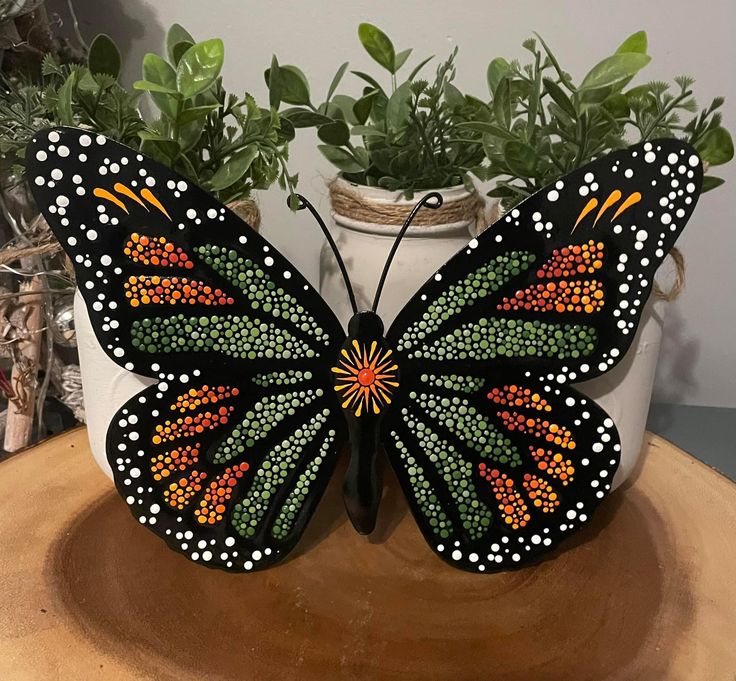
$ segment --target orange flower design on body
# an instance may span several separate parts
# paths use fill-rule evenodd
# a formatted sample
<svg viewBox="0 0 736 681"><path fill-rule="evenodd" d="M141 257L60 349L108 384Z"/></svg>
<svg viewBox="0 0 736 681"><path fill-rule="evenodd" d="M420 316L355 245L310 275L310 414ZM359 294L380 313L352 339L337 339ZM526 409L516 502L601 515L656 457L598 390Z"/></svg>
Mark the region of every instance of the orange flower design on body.
<svg viewBox="0 0 736 681"><path fill-rule="evenodd" d="M354 410L355 416L360 417L364 410L377 415L384 406L391 403L391 395L398 386L398 366L393 362L391 349L381 349L376 341L372 342L369 349L366 345L362 345L354 339L350 350L343 348L341 352L342 356L336 366L331 371L337 375L335 388L342 400L342 408Z"/></svg>

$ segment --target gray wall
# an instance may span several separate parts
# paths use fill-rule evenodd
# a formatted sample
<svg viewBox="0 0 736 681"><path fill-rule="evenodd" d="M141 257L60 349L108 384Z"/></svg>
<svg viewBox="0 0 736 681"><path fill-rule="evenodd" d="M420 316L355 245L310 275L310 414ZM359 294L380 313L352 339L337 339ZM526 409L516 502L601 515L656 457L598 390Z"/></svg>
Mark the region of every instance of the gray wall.
<svg viewBox="0 0 736 681"><path fill-rule="evenodd" d="M667 0L623 0L601 2L516 0L512 2L415 0L304 1L200 0L73 0L85 36L105 30L117 40L125 52L127 80L137 79L141 57L146 51L161 49L165 29L173 22L183 23L198 39L221 36L226 44L225 80L229 89L251 91L262 103L267 101L262 72L275 52L281 63L296 63L307 73L319 100L339 63L349 59L353 68L373 68L357 42L356 32L359 21L375 22L391 36L398 49L414 46L416 55L445 54L456 44L460 45L458 86L481 94L485 92L485 67L492 56L526 57L520 43L535 30L541 33L574 75L581 76L585 68L612 51L622 39L639 28L647 30L653 62L644 73L647 79L669 79L683 72L697 77L696 94L703 104L719 93L726 96L725 123L732 131L736 128L736 42L733 38L736 10L733 0ZM688 265L686 292L671 307L667 321L665 345L658 373L654 400L687 404L736 407L736 207L733 200L736 183L736 162L716 173L726 178L728 184L703 198L680 243ZM300 268L315 283L320 237L305 216L294 217L284 206L284 195L275 189L260 197L266 236ZM327 214L325 181L334 171L317 153L312 132L302 135L293 146L291 167L300 172L300 189ZM49 7L64 16L64 2L52 0Z"/></svg>

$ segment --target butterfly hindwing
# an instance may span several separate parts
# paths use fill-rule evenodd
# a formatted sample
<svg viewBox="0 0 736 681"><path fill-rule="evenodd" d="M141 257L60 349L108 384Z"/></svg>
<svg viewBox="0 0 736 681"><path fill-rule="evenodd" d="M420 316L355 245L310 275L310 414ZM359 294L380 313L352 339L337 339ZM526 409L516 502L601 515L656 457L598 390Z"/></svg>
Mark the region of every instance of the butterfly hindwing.
<svg viewBox="0 0 736 681"><path fill-rule="evenodd" d="M524 201L447 262L415 295L397 317L386 336L401 370L402 390L384 423L383 439L429 544L448 562L464 569L485 571L519 565L553 546L588 518L611 486L621 450L614 424L602 410L568 385L607 373L627 352L653 284L654 274L692 213L702 184L702 162L690 146L677 140L659 140L616 152L575 171ZM449 534L439 534L434 509L441 509ZM563 480L566 469L575 473Z"/></svg>
<svg viewBox="0 0 736 681"><path fill-rule="evenodd" d="M343 420L328 397L329 387L314 380L308 370L265 371L246 380L236 375L195 374L189 381L162 381L133 397L118 412L107 431L108 456L119 492L138 521L166 540L170 547L196 562L233 571L248 571L265 568L283 559L298 541L332 474L343 433Z"/></svg>
<svg viewBox="0 0 736 681"><path fill-rule="evenodd" d="M39 133L28 151L28 177L41 210L70 257L99 342L110 357L126 369L158 380L122 407L107 430L107 453L119 492L140 522L194 561L233 570L259 569L282 559L298 540L331 474L345 425L330 384L330 367L346 336L334 315L316 291L267 241L214 199L172 171L120 144L76 129L60 128Z"/></svg>

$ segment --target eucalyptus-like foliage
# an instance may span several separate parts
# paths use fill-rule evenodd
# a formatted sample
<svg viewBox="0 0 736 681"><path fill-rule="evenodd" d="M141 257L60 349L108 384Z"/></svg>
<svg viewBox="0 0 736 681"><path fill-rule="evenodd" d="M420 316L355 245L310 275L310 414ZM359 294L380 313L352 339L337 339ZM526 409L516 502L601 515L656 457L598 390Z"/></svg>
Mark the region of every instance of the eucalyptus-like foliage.
<svg viewBox="0 0 736 681"><path fill-rule="evenodd" d="M388 36L375 26L364 23L359 26L358 35L362 45L375 62L387 72L389 82L382 84L378 78L362 71L350 71L363 83L362 92L356 97L337 91L350 65L345 62L338 68L322 104L313 104L307 79L299 68L291 65L279 65L275 57L265 76L273 106L293 105L280 113L297 128L316 128L321 152L347 179L361 184L402 191L409 198L418 190L470 183L468 172L483 161L482 134L458 128L461 123L486 117L484 103L459 91L454 84L456 49L436 69L434 76L427 81L418 77L432 57L426 58L414 66L402 80L400 76L412 52L411 48L397 52Z"/></svg>
<svg viewBox="0 0 736 681"><path fill-rule="evenodd" d="M614 53L594 65L577 84L542 38L527 40L523 45L532 55L532 61L522 66L519 62L496 58L489 63L487 74L492 122L473 122L462 125L482 134L486 160L475 172L483 180L496 180L496 186L488 195L503 199L505 206L510 207L570 171L614 150L641 141L663 137L679 137L695 145L708 168L730 161L733 156L733 145L730 134L721 125L720 107L724 100L719 97L699 113L692 91L693 79L686 77L674 78L674 84L652 82L630 87L631 82L650 61L645 33L641 30L627 38ZM706 192L722 183L722 179L707 175L704 183ZM688 114L696 114L686 122L681 119Z"/></svg>
<svg viewBox="0 0 736 681"><path fill-rule="evenodd" d="M61 64L56 56L49 53L43 59L40 76L35 78L25 73L6 79L6 90L0 94L0 155L14 165L14 175L22 176L26 147L37 131L53 125L77 126L105 135L129 145L138 147L138 134L144 126L137 109L138 93L130 93L118 83L121 61L118 49L108 36L100 34L91 43L85 64L69 63Z"/></svg>

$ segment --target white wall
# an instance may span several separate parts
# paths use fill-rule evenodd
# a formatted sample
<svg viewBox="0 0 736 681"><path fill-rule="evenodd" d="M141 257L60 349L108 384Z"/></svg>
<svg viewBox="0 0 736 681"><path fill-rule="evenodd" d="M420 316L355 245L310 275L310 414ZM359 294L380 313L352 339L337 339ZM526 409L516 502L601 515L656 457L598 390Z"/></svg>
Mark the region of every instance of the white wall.
<svg viewBox="0 0 736 681"><path fill-rule="evenodd" d="M166 28L175 21L184 25L198 39L221 36L226 44L225 82L231 90L248 90L262 102L268 102L262 74L274 52L282 63L296 63L307 73L318 101L323 95L338 64L349 59L353 68L376 70L357 42L357 24L362 21L373 21L388 33L399 50L413 45L416 55L445 54L456 44L460 45L458 87L485 95L485 67L494 56L526 58L520 43L535 30L541 33L574 75L581 76L586 67L613 51L620 41L635 30L646 29L653 61L645 72L646 79L669 79L683 72L697 77L696 94L703 104L719 93L727 97L724 122L732 131L736 130L736 42L733 38L736 10L733 0L713 0L697 3L692 0L622 0L601 2L522 0L506 1L373 0L271 1L233 0L128 0L122 1L73 0L85 36L105 30L119 42L126 56L126 80L135 80L143 53L161 49ZM716 173L726 178L728 184L703 198L680 243L688 264L686 291L672 307L667 323L667 338L659 369L655 398L663 402L736 407L736 207L733 200L736 187L736 162ZM317 257L321 240L307 216L294 216L285 208L285 196L276 189L260 196L266 236L299 267L312 282L317 282ZM311 130L293 144L291 168L300 172L300 188L327 216L325 181L334 172L317 151ZM49 9L65 13L63 0L50 0ZM342 86L360 87L348 75Z"/></svg>

